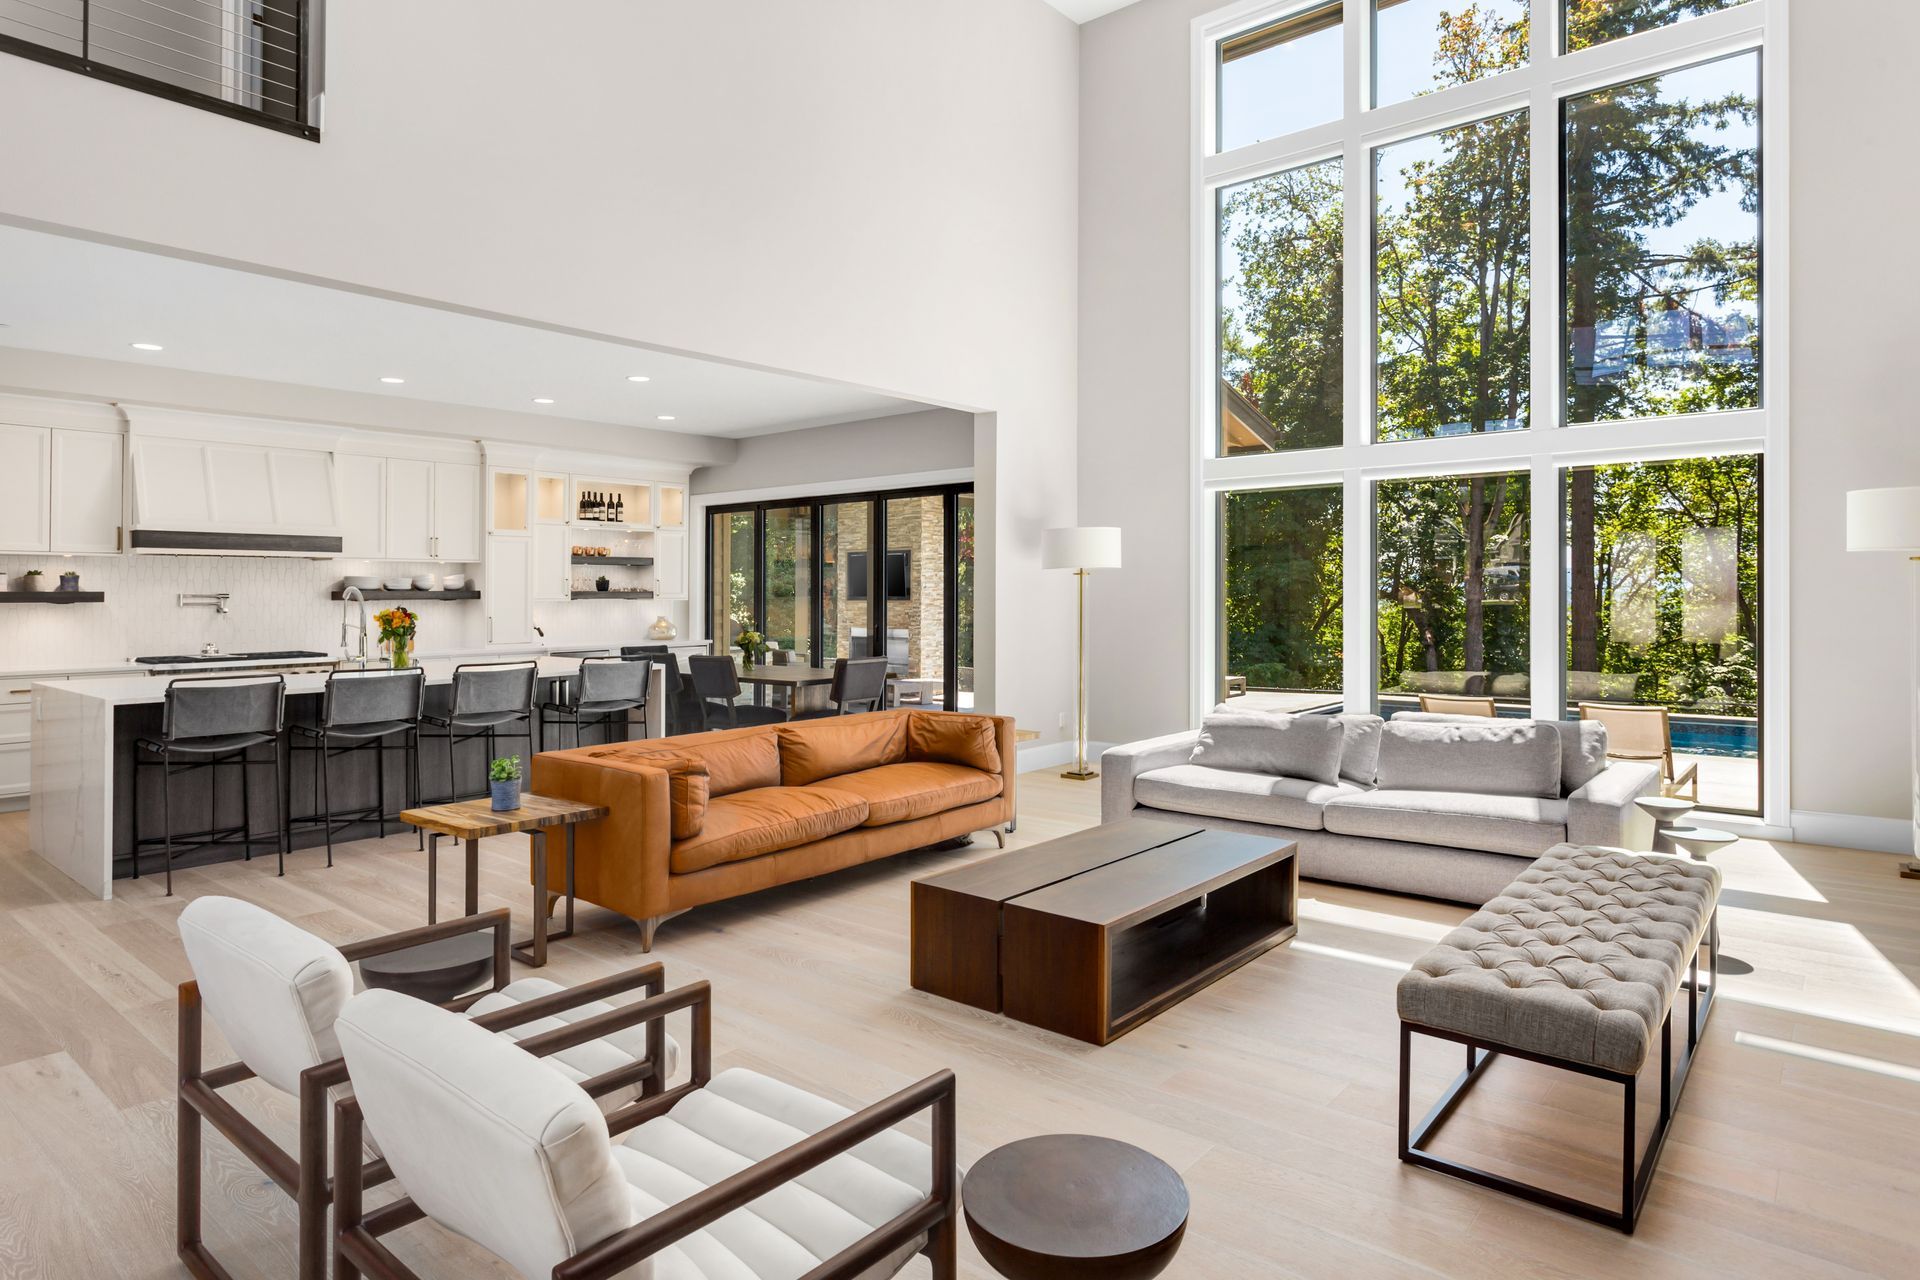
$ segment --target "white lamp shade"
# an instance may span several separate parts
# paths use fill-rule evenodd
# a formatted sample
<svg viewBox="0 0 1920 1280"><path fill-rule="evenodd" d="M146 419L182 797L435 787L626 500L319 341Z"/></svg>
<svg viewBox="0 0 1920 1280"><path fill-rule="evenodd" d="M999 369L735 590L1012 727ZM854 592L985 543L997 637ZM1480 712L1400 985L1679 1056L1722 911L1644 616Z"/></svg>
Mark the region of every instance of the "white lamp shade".
<svg viewBox="0 0 1920 1280"><path fill-rule="evenodd" d="M1117 527L1068 527L1046 529L1042 535L1042 567L1048 569L1112 569L1121 567L1121 529Z"/></svg>
<svg viewBox="0 0 1920 1280"><path fill-rule="evenodd" d="M1920 487L1894 487L1851 491L1847 496L1847 546L1850 551L1920 551Z"/></svg>

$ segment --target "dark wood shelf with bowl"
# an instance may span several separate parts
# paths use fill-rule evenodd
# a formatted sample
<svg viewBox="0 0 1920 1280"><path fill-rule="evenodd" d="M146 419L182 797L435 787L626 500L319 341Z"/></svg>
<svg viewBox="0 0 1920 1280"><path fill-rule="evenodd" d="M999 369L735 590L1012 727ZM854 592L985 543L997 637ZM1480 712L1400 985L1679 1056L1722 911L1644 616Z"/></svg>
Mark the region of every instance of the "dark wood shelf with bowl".
<svg viewBox="0 0 1920 1280"><path fill-rule="evenodd" d="M49 589L45 590L22 591L12 590L0 591L0 604L55 604L68 605L82 603L100 603L105 601L105 592Z"/></svg>
<svg viewBox="0 0 1920 1280"><path fill-rule="evenodd" d="M655 562L654 557L634 556L591 556L575 554L570 558L574 565L604 565L624 567L652 567Z"/></svg>
<svg viewBox="0 0 1920 1280"><path fill-rule="evenodd" d="M481 598L480 590L474 588L452 589L410 589L400 590L380 588L360 588L361 597L367 601L424 600L477 600ZM343 600L345 588L331 591L331 600Z"/></svg>
<svg viewBox="0 0 1920 1280"><path fill-rule="evenodd" d="M622 600L651 599L655 597L655 592L651 590L583 590L576 589L570 597L575 601L598 599L618 599Z"/></svg>

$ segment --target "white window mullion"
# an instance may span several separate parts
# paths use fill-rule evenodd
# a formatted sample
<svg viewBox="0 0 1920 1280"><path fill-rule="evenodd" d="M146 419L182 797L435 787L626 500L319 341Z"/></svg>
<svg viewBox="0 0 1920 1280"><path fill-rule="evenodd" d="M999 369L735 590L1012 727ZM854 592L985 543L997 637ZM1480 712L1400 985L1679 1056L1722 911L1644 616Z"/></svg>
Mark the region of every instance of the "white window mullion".
<svg viewBox="0 0 1920 1280"><path fill-rule="evenodd" d="M1563 687L1561 569L1563 558L1564 523L1561 517L1561 492L1559 468L1550 455L1538 452L1531 463L1529 621L1531 715L1537 719L1559 719L1563 713Z"/></svg>
<svg viewBox="0 0 1920 1280"><path fill-rule="evenodd" d="M1374 685L1377 677L1377 627L1374 610L1378 592L1374 567L1374 545L1375 529L1372 484L1358 468L1347 470L1343 480L1343 700L1347 713L1372 713L1375 709Z"/></svg>

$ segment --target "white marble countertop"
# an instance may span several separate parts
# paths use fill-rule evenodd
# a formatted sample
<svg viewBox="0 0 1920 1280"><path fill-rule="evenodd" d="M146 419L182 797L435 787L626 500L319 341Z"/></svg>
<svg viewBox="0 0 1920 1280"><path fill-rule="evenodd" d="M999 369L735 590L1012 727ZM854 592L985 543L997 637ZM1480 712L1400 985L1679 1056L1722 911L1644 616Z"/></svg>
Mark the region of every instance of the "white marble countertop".
<svg viewBox="0 0 1920 1280"><path fill-rule="evenodd" d="M144 674L83 677L56 682L44 682L37 687L118 706L162 703L168 680ZM541 655L492 653L485 656L503 661L535 658L542 679L565 679L577 673L581 659ZM323 691L330 670L283 672L288 695L317 694ZM449 684L462 660L450 657L429 657L419 661L429 685ZM246 678L249 672L216 669L208 674L228 674L237 679ZM374 664L367 669L380 669Z"/></svg>

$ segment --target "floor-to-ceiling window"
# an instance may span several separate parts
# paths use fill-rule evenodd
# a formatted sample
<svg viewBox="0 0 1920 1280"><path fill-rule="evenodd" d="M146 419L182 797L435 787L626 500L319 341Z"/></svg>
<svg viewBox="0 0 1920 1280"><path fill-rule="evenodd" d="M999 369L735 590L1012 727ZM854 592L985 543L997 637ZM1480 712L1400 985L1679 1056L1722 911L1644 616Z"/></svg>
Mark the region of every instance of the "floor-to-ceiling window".
<svg viewBox="0 0 1920 1280"><path fill-rule="evenodd" d="M1196 117L1203 343L1193 403L1208 529L1207 669L1195 674L1196 707L1231 687L1274 705L1340 704L1392 713L1433 692L1489 696L1504 715L1577 716L1584 701L1666 707L1678 763L1697 767L1703 804L1730 812L1781 813L1784 764L1770 725L1765 640L1780 604L1761 591L1781 515L1767 458L1783 451L1781 323L1769 312L1781 279L1779 113L1767 104L1783 80L1781 0L1300 0L1238 5L1195 23L1196 63L1212 108Z"/></svg>
<svg viewBox="0 0 1920 1280"><path fill-rule="evenodd" d="M894 699L903 704L964 708L973 705L973 494L963 485L903 491L794 498L708 509L709 634L730 644L742 628L753 626L772 644L820 666L842 657L883 656L888 662Z"/></svg>

